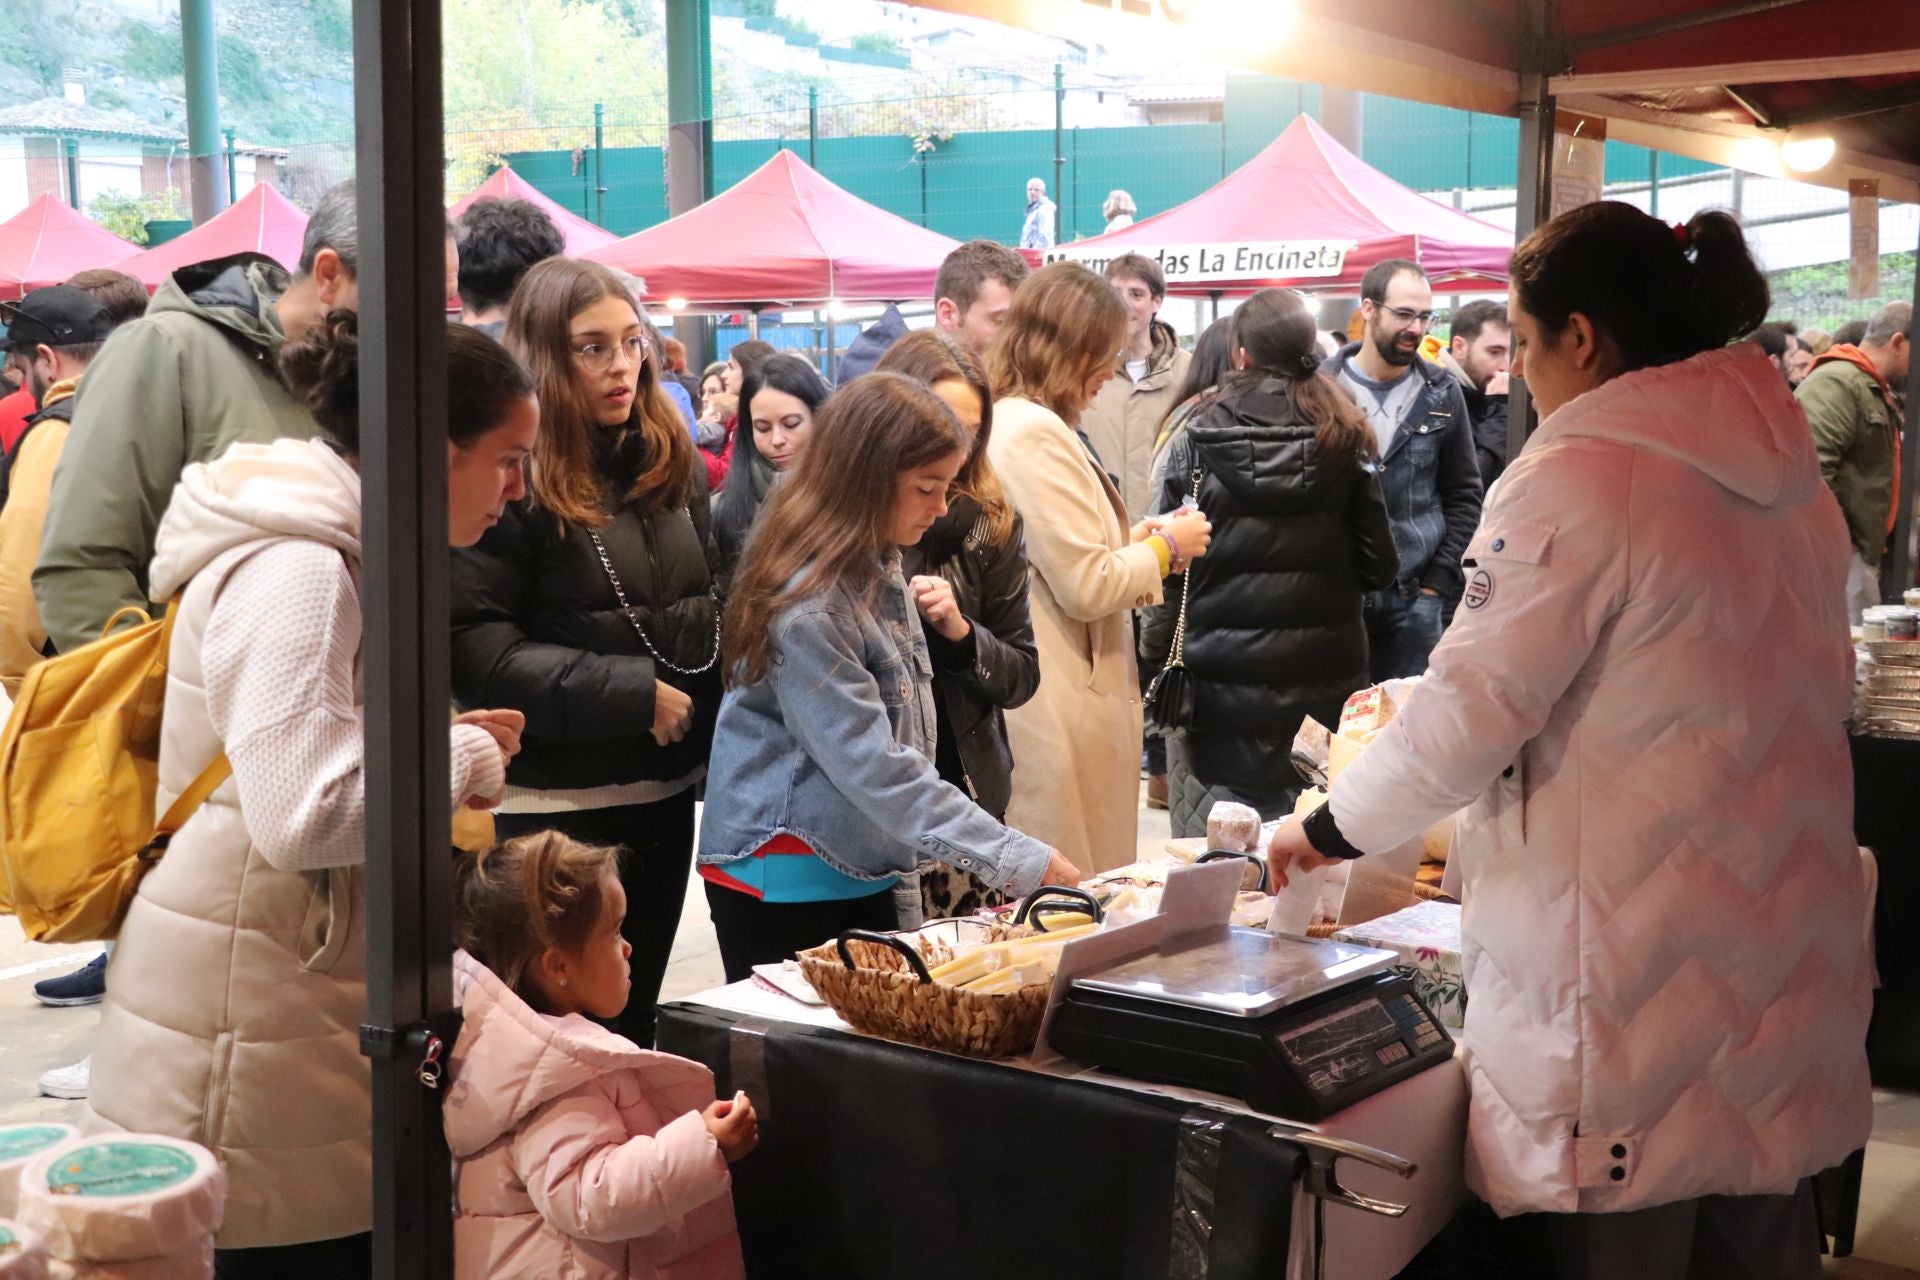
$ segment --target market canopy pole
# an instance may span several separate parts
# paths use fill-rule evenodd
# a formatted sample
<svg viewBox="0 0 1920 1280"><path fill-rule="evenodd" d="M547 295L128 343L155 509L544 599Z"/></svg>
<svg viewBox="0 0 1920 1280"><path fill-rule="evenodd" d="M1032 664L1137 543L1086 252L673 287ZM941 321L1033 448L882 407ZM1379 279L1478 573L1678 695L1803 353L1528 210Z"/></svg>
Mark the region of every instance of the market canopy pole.
<svg viewBox="0 0 1920 1280"><path fill-rule="evenodd" d="M367 1012L360 1045L372 1062L374 1274L382 1280L433 1280L453 1274L451 1166L441 1127L439 1096L420 1079L423 1062L450 1049L458 1028L451 987L451 884L448 737L450 635L447 574L445 239L441 0L354 0L356 174L358 183L364 611L365 767L367 826Z"/></svg>
<svg viewBox="0 0 1920 1280"><path fill-rule="evenodd" d="M230 194L222 155L217 54L213 8L215 0L181 0L184 87L187 102L189 170L193 222L200 225L229 206ZM80 204L76 190L75 206Z"/></svg>
<svg viewBox="0 0 1920 1280"><path fill-rule="evenodd" d="M668 216L678 216L702 204L713 193L713 110L710 0L666 0L665 10L669 119L666 153ZM705 317L675 315L674 334L686 348L690 369L699 370L717 356L713 322Z"/></svg>
<svg viewBox="0 0 1920 1280"><path fill-rule="evenodd" d="M1515 245L1552 215L1552 166L1556 126L1557 104L1549 80L1557 60L1553 44L1554 0L1534 0L1526 6L1524 66L1520 79L1518 164ZM1530 391L1523 377L1510 379L1507 451L1508 462L1517 458L1536 423Z"/></svg>

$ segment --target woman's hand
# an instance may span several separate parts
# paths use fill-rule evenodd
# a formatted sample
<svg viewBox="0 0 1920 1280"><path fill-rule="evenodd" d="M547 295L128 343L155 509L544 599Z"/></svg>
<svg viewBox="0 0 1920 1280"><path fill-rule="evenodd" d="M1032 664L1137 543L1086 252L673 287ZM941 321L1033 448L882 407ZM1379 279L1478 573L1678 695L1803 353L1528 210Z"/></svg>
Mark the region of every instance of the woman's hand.
<svg viewBox="0 0 1920 1280"><path fill-rule="evenodd" d="M701 1112L703 1122L718 1144L728 1163L736 1162L754 1150L758 1142L757 1116L751 1102L743 1092L737 1092L733 1098L712 1103Z"/></svg>
<svg viewBox="0 0 1920 1280"><path fill-rule="evenodd" d="M654 719L651 732L657 743L663 747L682 741L691 727L693 703L689 695L663 682L656 680L656 699Z"/></svg>
<svg viewBox="0 0 1920 1280"><path fill-rule="evenodd" d="M1189 508L1173 512L1161 518L1157 531L1168 535L1178 551L1177 569L1205 555L1210 546L1211 536L1211 522L1205 514L1197 509Z"/></svg>
<svg viewBox="0 0 1920 1280"><path fill-rule="evenodd" d="M971 624L961 612L950 583L942 577L924 575L914 577L908 585L919 615L944 638L955 643L965 640L971 631Z"/></svg>
<svg viewBox="0 0 1920 1280"><path fill-rule="evenodd" d="M505 760L509 761L521 751L521 739L525 725L525 714L513 709L484 709L467 712L456 717L455 723L479 726L489 734L500 749Z"/></svg>
<svg viewBox="0 0 1920 1280"><path fill-rule="evenodd" d="M1059 851L1050 849L1050 859L1041 883L1045 886L1078 886L1084 878L1084 873L1062 855Z"/></svg>
<svg viewBox="0 0 1920 1280"><path fill-rule="evenodd" d="M1297 817L1288 817L1281 822L1267 849L1269 888L1275 889L1288 886L1290 870L1309 872L1335 861L1320 854L1312 846L1305 833L1302 821Z"/></svg>

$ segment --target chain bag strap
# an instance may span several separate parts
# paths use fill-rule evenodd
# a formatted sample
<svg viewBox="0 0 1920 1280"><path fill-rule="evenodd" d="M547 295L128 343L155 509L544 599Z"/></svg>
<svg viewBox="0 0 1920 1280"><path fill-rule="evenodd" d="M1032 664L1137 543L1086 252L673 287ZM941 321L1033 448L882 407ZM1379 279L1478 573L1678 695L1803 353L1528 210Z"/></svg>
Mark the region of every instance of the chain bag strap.
<svg viewBox="0 0 1920 1280"><path fill-rule="evenodd" d="M1195 714L1195 696L1191 675L1184 666L1184 645L1192 579L1192 565L1190 561L1182 573L1181 601L1170 655L1167 664L1154 676L1143 699L1146 732L1150 735L1168 739L1181 737L1191 728ZM1190 503L1197 510L1202 473L1197 467L1191 474Z"/></svg>
<svg viewBox="0 0 1920 1280"><path fill-rule="evenodd" d="M696 668L681 667L663 656L640 623L636 609L629 601L623 585L613 566L608 552L597 530L589 527L587 531L623 614L656 664L678 675L697 676L710 672L720 659L722 618L718 599L710 586L708 595L714 606L714 621L712 651L705 663Z"/></svg>

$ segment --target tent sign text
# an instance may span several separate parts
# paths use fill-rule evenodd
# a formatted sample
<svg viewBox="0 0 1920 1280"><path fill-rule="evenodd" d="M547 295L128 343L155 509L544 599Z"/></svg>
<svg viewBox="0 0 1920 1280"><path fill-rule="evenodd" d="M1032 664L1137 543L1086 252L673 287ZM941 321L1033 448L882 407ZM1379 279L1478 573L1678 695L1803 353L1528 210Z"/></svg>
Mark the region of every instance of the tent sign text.
<svg viewBox="0 0 1920 1280"><path fill-rule="evenodd" d="M1346 256L1356 247L1352 240L1293 240L1254 242L1224 242L1131 249L1105 246L1083 250L1071 244L1047 251L1045 261L1073 261L1101 273L1119 253L1132 251L1152 259L1160 266L1169 284L1221 281L1331 277L1341 274Z"/></svg>

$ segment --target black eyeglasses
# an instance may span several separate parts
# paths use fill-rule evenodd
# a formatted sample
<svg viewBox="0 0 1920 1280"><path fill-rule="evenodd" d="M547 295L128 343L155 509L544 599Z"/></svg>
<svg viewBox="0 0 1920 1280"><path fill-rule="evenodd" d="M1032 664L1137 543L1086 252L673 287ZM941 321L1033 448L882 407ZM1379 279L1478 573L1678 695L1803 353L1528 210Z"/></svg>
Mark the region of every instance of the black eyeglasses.
<svg viewBox="0 0 1920 1280"><path fill-rule="evenodd" d="M1394 307L1376 304L1379 309L1393 316L1404 325L1418 323L1424 326L1431 322L1435 314L1433 310L1421 311L1399 307Z"/></svg>

